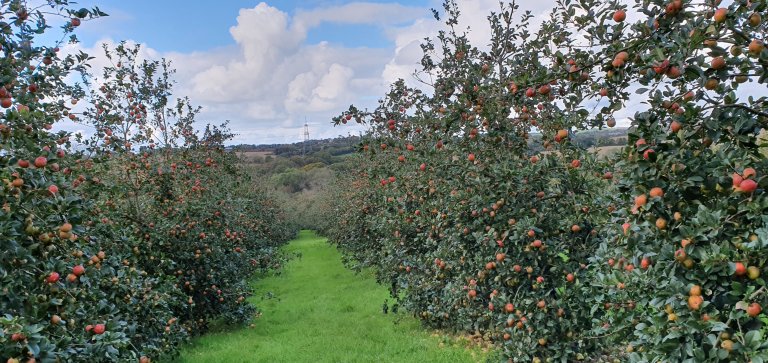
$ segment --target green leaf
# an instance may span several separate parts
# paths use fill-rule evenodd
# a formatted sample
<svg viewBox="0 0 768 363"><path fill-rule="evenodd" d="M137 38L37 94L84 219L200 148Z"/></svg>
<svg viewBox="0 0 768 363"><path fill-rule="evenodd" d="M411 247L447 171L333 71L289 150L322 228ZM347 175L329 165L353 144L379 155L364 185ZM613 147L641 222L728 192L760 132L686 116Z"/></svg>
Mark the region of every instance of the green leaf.
<svg viewBox="0 0 768 363"><path fill-rule="evenodd" d="M744 339L744 344L748 347L752 348L753 349L758 348L762 340L762 335L760 331L758 330L751 330L745 334Z"/></svg>

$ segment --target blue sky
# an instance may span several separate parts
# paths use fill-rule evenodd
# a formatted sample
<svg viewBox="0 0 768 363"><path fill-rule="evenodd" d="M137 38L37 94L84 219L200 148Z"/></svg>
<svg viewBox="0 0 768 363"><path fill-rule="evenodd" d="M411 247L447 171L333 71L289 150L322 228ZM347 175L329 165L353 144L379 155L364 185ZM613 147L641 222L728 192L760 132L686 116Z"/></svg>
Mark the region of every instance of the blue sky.
<svg viewBox="0 0 768 363"><path fill-rule="evenodd" d="M130 39L148 43L154 48L160 51L192 52L233 45L234 43L228 29L236 24L236 18L240 9L254 7L262 1L250 0L197 1L191 0L112 0L94 1L79 1L80 6L89 7L95 4L111 16L99 21L99 25L89 29L84 29L79 36L84 43L88 44L105 37L116 39ZM392 46L392 40L388 39L380 26L368 24L348 24L326 23L318 27L308 34L306 42L312 44L324 41L349 47L362 47L383 48ZM294 16L297 11L338 6L356 2L349 0L273 0L266 3ZM432 0L406 0L402 1L380 0L370 0L366 3L393 3L424 8L424 15L428 16Z"/></svg>
<svg viewBox="0 0 768 363"><path fill-rule="evenodd" d="M202 106L201 123L219 123L229 119L233 131L238 135L233 143L287 143L300 141L305 119L309 120L311 138L326 138L359 133L363 128L353 126L331 127L331 118L339 115L351 105L361 108L373 108L392 82L401 78L413 85L422 86L412 76L419 66L422 54L420 45L426 37L434 37L444 24L433 19L430 8L441 9L442 0L269 0L265 1L245 0L200 1L192 0L81 0L78 6L89 7L97 5L110 16L85 22L78 29L79 45L70 46L96 57L93 61L94 74L107 63L102 54L101 43L114 44L122 40L143 44L145 58L168 58L177 70L176 96L189 96L194 104ZM463 24L473 28L470 38L481 47L487 44L490 34L486 18L491 11L498 10L499 0L459 0ZM538 13L550 8L555 0L525 1L523 6Z"/></svg>

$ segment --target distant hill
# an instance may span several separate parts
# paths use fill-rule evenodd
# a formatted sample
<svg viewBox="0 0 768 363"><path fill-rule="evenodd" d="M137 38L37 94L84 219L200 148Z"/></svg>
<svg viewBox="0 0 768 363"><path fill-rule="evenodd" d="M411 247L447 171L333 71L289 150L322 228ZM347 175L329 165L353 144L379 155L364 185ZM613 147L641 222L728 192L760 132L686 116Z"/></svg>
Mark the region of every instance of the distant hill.
<svg viewBox="0 0 768 363"><path fill-rule="evenodd" d="M259 159L268 156L277 156L285 158L294 158L304 156L311 158L310 162L322 161L328 164L334 163L329 159L353 153L362 140L359 136L340 137L285 144L262 144L258 145L248 144L242 144L229 147L230 150L236 151L250 160L254 158ZM573 142L585 148L596 147L623 146L627 144L627 128L612 128L610 129L580 131L574 135ZM542 147L538 142L542 134L532 133L530 139L530 146L533 151L541 151ZM298 164L306 165L306 162ZM317 158L321 160L313 160Z"/></svg>
<svg viewBox="0 0 768 363"><path fill-rule="evenodd" d="M628 141L628 128L613 128L609 129L580 131L573 136L572 141L575 144L587 148L618 147L625 146ZM538 152L543 150L543 146L539 143L542 135L538 133L531 133L529 141L529 146L533 152Z"/></svg>
<svg viewBox="0 0 768 363"><path fill-rule="evenodd" d="M270 153L273 155L285 157L300 156L305 153L308 155L323 151L333 156L338 156L348 154L354 152L356 147L361 141L360 136L347 136L334 138L315 140L310 140L306 142L300 142L289 144L268 144L254 145L244 144L232 146L231 149L241 152L255 152Z"/></svg>

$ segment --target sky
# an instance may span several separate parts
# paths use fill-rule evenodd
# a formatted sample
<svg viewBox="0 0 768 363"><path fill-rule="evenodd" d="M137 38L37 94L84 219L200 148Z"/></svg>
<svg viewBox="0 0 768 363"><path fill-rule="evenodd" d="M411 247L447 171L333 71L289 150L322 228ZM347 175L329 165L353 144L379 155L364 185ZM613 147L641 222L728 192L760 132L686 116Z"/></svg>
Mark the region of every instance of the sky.
<svg viewBox="0 0 768 363"><path fill-rule="evenodd" d="M228 120L236 135L233 144L291 143L301 141L305 120L309 125L311 139L361 133L360 126L333 127L330 120L353 104L361 108L373 108L392 82L400 78L411 80L421 56L420 44L425 37L434 36L444 23L433 20L430 8L442 9L440 0L375 0L361 1L339 0L272 0L263 2L243 0L200 1L184 0L89 0L77 2L84 7L97 6L110 16L83 22L77 33L81 43L73 47L97 57L93 62L95 70L106 62L101 55L101 43L114 44L122 40L143 44L145 56L153 59L168 58L177 70L176 96L189 96L194 104L202 106L200 125ZM472 28L471 38L485 45L490 39L486 16L500 6L498 0L458 0L463 16L463 24ZM520 7L541 16L553 7L555 0L523 0Z"/></svg>

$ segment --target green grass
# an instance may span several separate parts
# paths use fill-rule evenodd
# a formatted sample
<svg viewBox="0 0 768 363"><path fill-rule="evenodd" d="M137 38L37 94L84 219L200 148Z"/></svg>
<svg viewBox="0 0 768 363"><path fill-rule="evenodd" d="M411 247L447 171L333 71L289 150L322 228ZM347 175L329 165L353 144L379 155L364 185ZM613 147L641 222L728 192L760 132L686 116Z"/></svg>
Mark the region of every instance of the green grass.
<svg viewBox="0 0 768 363"><path fill-rule="evenodd" d="M383 314L382 306L388 295L386 288L378 285L369 273L356 274L343 266L338 251L311 231L302 231L299 236L285 247L287 252L301 254L286 265L282 274L267 277L256 282L257 292L251 300L263 312L252 328L221 328L196 340L182 351L181 362L366 362L471 362L482 361L487 357L477 349L469 349L453 339L438 336L425 331L414 318L401 315Z"/></svg>

